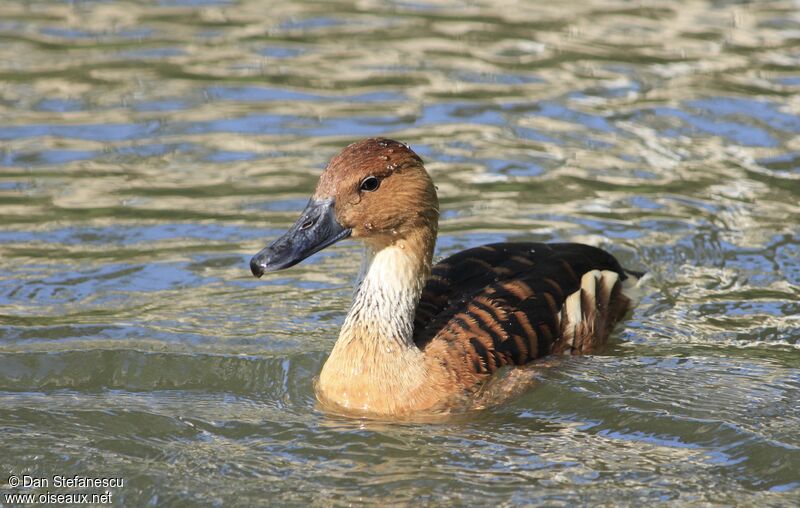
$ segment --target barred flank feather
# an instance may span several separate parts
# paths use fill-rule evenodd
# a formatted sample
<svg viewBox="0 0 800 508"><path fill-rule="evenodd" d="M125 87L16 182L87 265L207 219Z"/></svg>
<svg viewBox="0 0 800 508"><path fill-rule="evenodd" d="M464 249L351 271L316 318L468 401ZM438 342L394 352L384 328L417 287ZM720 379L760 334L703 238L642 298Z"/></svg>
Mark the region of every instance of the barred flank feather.
<svg viewBox="0 0 800 508"><path fill-rule="evenodd" d="M553 353L590 353L605 345L614 324L629 310L630 300L622 294L622 282L629 277L613 256L598 248L580 244L502 243L483 246L458 253L435 265L423 291L415 316L414 341L427 354L436 354L441 362L465 377L484 377L507 365L521 365Z"/></svg>

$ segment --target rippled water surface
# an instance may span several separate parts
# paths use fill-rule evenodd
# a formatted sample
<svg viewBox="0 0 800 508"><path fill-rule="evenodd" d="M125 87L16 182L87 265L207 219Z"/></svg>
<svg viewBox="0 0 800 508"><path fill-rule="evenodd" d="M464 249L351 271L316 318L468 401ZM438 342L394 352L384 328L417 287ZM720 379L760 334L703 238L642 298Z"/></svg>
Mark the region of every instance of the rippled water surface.
<svg viewBox="0 0 800 508"><path fill-rule="evenodd" d="M9 474L118 476L126 483L112 492L116 505L418 504L686 504L792 506L800 495L800 2L682 1L444 2L74 1L4 0L0 5L0 474L0 494L7 494ZM386 424L342 419L317 409L311 383L333 343L347 306L360 248L352 242L338 244L291 270L256 281L247 270L247 259L295 220L326 161L344 145L372 134L404 140L423 156L440 192L443 214L437 256L499 240L582 241L605 246L627 265L653 273L643 300L605 355L567 360L521 398L491 411L444 423Z"/></svg>

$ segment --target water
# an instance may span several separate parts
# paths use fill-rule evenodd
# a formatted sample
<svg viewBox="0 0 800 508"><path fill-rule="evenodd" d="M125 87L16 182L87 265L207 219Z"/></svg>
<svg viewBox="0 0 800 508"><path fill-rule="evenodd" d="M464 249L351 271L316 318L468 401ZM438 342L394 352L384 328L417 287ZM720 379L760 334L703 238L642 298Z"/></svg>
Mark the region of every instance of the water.
<svg viewBox="0 0 800 508"><path fill-rule="evenodd" d="M0 477L0 494L8 494L8 475L122 477L125 487L112 489L114 505L158 506L304 504L622 504L792 506L800 499L800 49L800 5L796 1L530 2L470 2L451 7L435 2L281 2L190 0L87 2L7 0L0 4ZM340 243L291 270L256 281L249 273L247 259L294 221L326 161L345 144L369 135L387 135L407 142L424 157L441 195L443 218L437 257L493 240L583 241L605 246L628 265L654 274L644 299L605 355L569 360L519 399L488 412L437 424L362 422L325 414L316 407L311 384L332 345L349 301L358 246Z"/></svg>

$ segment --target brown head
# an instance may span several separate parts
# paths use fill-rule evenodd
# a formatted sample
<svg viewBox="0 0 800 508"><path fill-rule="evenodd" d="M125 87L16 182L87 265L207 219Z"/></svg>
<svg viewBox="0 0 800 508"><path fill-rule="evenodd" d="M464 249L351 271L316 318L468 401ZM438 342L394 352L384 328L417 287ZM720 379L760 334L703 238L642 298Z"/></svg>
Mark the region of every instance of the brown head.
<svg viewBox="0 0 800 508"><path fill-rule="evenodd" d="M321 176L314 194L298 220L284 235L252 258L250 265L254 275L261 276L264 272L278 270L290 267L322 249L348 236L361 239L377 250L389 245L420 235L433 241L438 225L438 201L433 183L423 166L422 159L406 145L392 140L381 138L371 138L351 144L333 158Z"/></svg>

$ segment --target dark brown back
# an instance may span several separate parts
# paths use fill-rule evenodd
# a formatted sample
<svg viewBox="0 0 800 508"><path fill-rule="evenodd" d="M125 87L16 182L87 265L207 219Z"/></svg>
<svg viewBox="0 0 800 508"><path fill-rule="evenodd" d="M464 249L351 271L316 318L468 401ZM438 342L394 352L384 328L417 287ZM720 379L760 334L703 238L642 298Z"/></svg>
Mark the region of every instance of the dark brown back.
<svg viewBox="0 0 800 508"><path fill-rule="evenodd" d="M499 243L466 250L445 259L433 267L431 276L426 284L416 313L414 341L424 351L433 340L450 343L442 350L457 351L471 359L473 372L490 374L504 365L521 365L554 352L560 338L561 309L567 297L580 289L582 275L592 270L610 270L618 273L620 282L627 277L616 258L601 249L582 244ZM616 315L605 316L610 325L597 332L607 335L613 325L628 310L627 305L606 310Z"/></svg>

